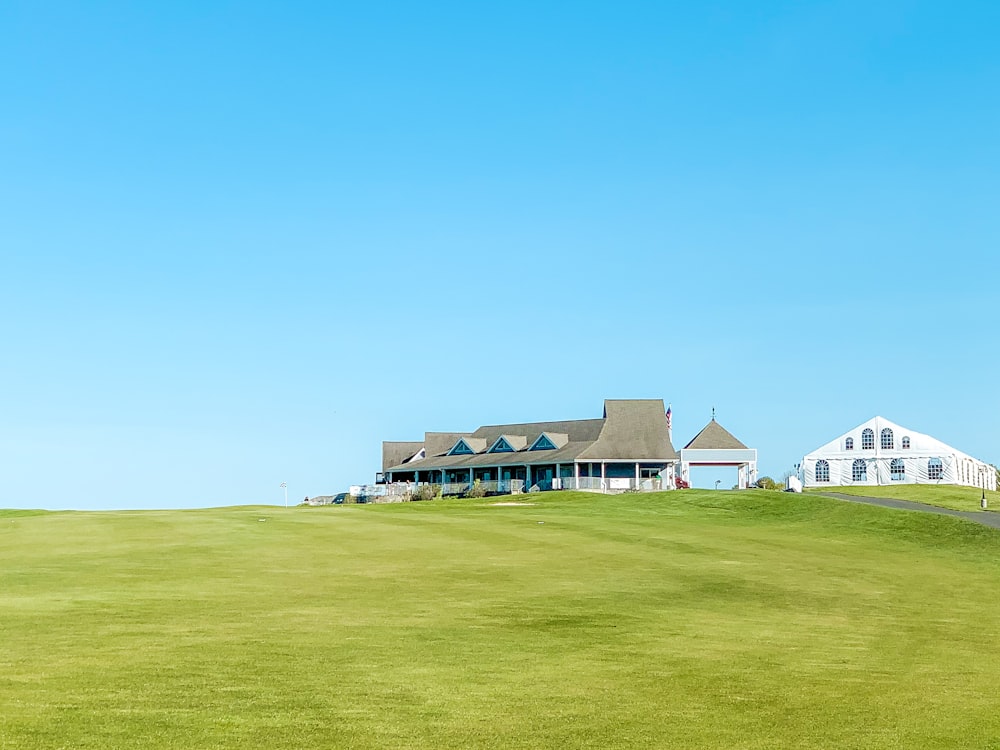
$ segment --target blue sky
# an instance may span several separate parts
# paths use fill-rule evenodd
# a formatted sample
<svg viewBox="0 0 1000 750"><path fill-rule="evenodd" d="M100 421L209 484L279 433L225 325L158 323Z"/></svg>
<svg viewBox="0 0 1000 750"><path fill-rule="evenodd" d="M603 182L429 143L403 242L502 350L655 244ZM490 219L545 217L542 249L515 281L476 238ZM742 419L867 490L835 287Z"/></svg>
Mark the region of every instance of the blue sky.
<svg viewBox="0 0 1000 750"><path fill-rule="evenodd" d="M6 2L0 8L0 326L1 330L0 506L62 508L178 507L282 502L282 480L292 501L373 480L383 439L419 439L425 430L469 430L486 423L599 417L603 398L661 398L673 404L675 444L686 443L718 409L718 421L760 452L761 471L778 477L807 452L877 413L993 463L1000 462L997 297L1000 225L1000 6L994 3L502 3L117 3Z"/></svg>

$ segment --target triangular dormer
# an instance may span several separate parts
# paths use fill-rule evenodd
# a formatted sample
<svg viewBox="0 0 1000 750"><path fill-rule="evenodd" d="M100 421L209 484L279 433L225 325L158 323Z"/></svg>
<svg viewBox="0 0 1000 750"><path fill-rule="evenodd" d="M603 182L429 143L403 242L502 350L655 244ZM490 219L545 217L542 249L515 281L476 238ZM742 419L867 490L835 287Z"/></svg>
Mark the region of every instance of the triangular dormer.
<svg viewBox="0 0 1000 750"><path fill-rule="evenodd" d="M526 447L527 441L524 436L516 435L508 435L500 435L490 448L488 452L493 453L501 453L516 452L522 450Z"/></svg>
<svg viewBox="0 0 1000 750"><path fill-rule="evenodd" d="M465 437L458 439L447 455L473 455L482 452L486 447L486 441L483 439Z"/></svg>
<svg viewBox="0 0 1000 750"><path fill-rule="evenodd" d="M488 451L491 453L498 453L515 452L515 450L505 438L501 435Z"/></svg>
<svg viewBox="0 0 1000 750"><path fill-rule="evenodd" d="M543 432L538 436L529 449L529 451L544 450L556 450L565 446L568 441L568 435L563 433L551 433Z"/></svg>
<svg viewBox="0 0 1000 750"><path fill-rule="evenodd" d="M473 455L475 452L464 439L459 439L448 453L448 455Z"/></svg>

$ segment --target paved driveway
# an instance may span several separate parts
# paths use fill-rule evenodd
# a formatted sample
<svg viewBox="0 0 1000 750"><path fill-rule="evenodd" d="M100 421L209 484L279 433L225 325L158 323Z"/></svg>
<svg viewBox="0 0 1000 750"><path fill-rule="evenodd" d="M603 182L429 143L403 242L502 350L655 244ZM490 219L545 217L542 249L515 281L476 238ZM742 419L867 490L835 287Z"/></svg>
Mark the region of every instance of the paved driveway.
<svg viewBox="0 0 1000 750"><path fill-rule="evenodd" d="M837 499L862 503L897 509L932 513L955 516L994 528L1000 529L1000 513L975 511L961 511L923 504L916 502L886 498L878 498L843 494L832 492L822 492L818 493L810 493Z"/></svg>

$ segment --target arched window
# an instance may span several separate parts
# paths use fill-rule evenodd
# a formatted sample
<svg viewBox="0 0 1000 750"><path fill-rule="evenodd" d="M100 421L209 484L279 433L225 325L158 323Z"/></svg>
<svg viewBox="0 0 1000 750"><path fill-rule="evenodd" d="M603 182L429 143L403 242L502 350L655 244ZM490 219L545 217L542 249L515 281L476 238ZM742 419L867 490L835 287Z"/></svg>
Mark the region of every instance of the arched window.
<svg viewBox="0 0 1000 750"><path fill-rule="evenodd" d="M855 459L852 465L852 480L855 482L867 482L867 464L865 460L861 459Z"/></svg>
<svg viewBox="0 0 1000 750"><path fill-rule="evenodd" d="M854 441L852 437L848 437L845 441L845 450L849 451L854 449Z"/></svg>
<svg viewBox="0 0 1000 750"><path fill-rule="evenodd" d="M930 458L928 462L928 476L929 480L941 480L943 476L943 464L940 458Z"/></svg>
<svg viewBox="0 0 1000 750"><path fill-rule="evenodd" d="M902 449L910 449L911 445L910 436L904 436L901 440L901 445Z"/></svg>
<svg viewBox="0 0 1000 750"><path fill-rule="evenodd" d="M862 432L862 450L873 450L875 446L874 430L867 428Z"/></svg>
<svg viewBox="0 0 1000 750"><path fill-rule="evenodd" d="M829 463L825 460L820 460L816 461L815 473L817 482L830 482L830 474Z"/></svg>
<svg viewBox="0 0 1000 750"><path fill-rule="evenodd" d="M905 481L905 465L903 459L899 458L896 458L891 461L890 468L890 477L892 481Z"/></svg>
<svg viewBox="0 0 1000 750"><path fill-rule="evenodd" d="M884 450L892 450L894 447L893 431L889 428L884 428L881 432L881 448Z"/></svg>

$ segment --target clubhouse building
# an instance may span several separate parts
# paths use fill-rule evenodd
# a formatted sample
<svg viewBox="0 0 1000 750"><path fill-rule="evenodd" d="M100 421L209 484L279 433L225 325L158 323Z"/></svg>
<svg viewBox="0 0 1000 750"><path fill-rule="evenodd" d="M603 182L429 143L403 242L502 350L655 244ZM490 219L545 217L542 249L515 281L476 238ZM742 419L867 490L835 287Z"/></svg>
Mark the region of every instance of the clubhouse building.
<svg viewBox="0 0 1000 750"><path fill-rule="evenodd" d="M503 493L534 489L578 489L608 492L671 489L675 487L675 470L679 457L671 442L669 421L662 399L605 400L602 418L594 419L481 426L472 432L426 432L423 441L383 442L382 472L377 478L377 483L441 484L444 494L458 494L478 481L490 492Z"/></svg>

